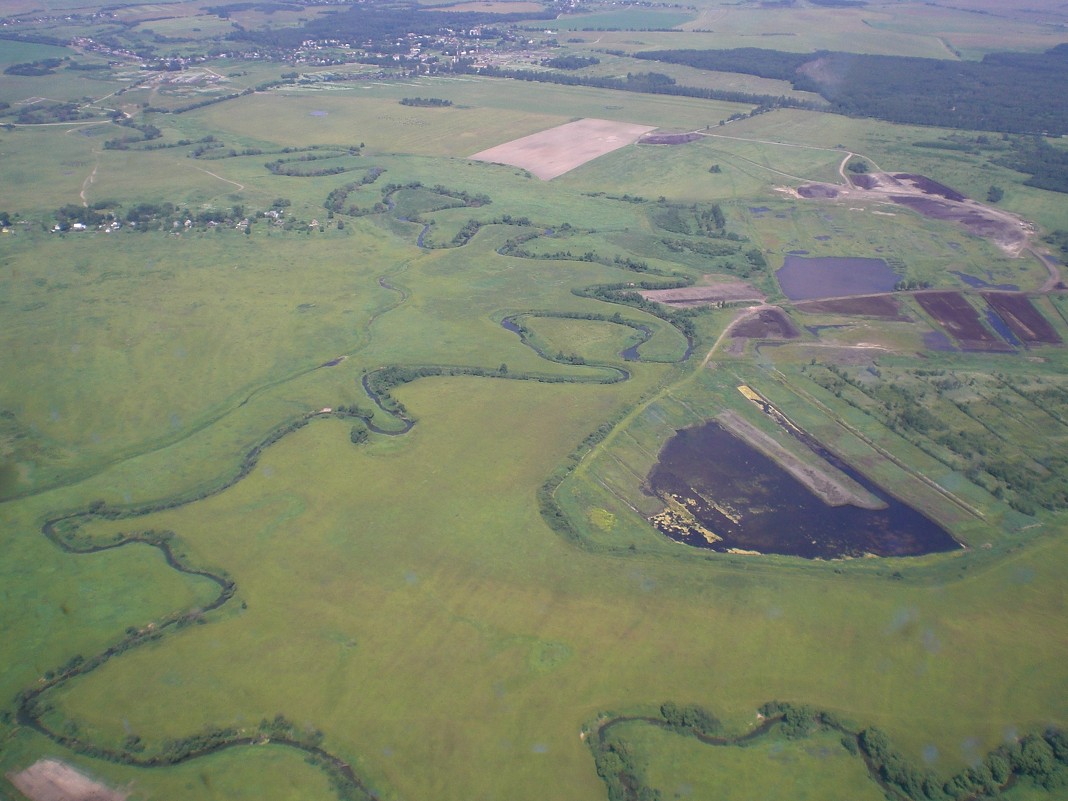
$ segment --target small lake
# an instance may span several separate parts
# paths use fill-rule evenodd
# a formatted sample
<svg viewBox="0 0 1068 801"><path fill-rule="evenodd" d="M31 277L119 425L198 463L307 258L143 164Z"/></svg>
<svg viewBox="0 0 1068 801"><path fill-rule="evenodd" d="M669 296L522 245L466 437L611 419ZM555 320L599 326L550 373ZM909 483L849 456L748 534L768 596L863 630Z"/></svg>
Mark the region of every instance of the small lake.
<svg viewBox="0 0 1068 801"><path fill-rule="evenodd" d="M961 546L937 523L889 494L825 450L818 448L818 454L885 502L886 508L872 511L849 505L831 508L783 468L713 420L678 432L666 443L647 481L652 491L660 497L673 496L703 528L722 538L710 543L697 527L663 525L654 521L657 528L676 541L721 552L738 550L826 559L874 554L880 556L910 556L956 550Z"/></svg>
<svg viewBox="0 0 1068 801"><path fill-rule="evenodd" d="M801 300L893 292L901 277L891 269L882 258L823 257L807 258L801 255L787 254L783 266L775 274L784 294L791 300Z"/></svg>

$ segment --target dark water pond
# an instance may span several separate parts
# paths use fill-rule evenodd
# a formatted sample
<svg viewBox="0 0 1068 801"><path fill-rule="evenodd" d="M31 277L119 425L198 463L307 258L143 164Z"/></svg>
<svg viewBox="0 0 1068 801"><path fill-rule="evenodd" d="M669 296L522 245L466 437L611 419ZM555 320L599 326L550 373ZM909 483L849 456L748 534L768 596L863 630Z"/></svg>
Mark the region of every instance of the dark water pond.
<svg viewBox="0 0 1068 801"><path fill-rule="evenodd" d="M883 259L869 258L827 257L807 258L795 255L786 255L782 269L777 271L776 276L783 291L790 300L801 300L892 292L900 278Z"/></svg>
<svg viewBox="0 0 1068 801"><path fill-rule="evenodd" d="M954 550L961 546L939 525L905 503L884 492L872 482L817 445L817 453L888 504L885 509L871 510L850 506L830 507L772 460L714 421L679 431L663 448L647 482L657 495L673 495L704 528L723 538L710 544L697 528L653 523L675 541L723 552L733 549L825 559L873 554L881 556L909 556Z"/></svg>

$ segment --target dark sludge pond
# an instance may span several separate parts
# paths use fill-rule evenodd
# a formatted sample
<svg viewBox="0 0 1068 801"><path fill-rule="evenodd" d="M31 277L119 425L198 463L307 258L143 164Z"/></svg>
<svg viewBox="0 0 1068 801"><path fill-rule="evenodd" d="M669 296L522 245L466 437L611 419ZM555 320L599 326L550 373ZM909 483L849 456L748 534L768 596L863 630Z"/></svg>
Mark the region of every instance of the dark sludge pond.
<svg viewBox="0 0 1068 801"><path fill-rule="evenodd" d="M887 504L883 509L871 510L849 505L830 507L774 461L713 421L704 424L679 431L664 447L648 479L649 489L661 498L669 499L668 514L655 516L652 522L662 533L679 542L720 552L750 552L796 556L813 559L831 559L869 555L886 556L912 556L955 550L961 547L939 524L887 493L821 447L818 454Z"/></svg>

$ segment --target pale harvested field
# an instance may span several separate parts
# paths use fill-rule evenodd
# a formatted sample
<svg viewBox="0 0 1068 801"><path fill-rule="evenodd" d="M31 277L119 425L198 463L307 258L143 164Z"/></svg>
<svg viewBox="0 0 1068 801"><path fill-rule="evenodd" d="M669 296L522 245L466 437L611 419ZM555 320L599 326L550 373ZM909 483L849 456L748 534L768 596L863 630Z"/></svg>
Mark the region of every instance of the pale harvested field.
<svg viewBox="0 0 1068 801"><path fill-rule="evenodd" d="M128 794L94 781L65 763L55 759L41 759L18 773L8 774L9 780L22 794L33 801L125 801Z"/></svg>
<svg viewBox="0 0 1068 801"><path fill-rule="evenodd" d="M562 125L499 145L470 156L473 160L507 164L525 169L543 180L550 180L600 156L635 142L643 135L656 127L596 119L584 119Z"/></svg>

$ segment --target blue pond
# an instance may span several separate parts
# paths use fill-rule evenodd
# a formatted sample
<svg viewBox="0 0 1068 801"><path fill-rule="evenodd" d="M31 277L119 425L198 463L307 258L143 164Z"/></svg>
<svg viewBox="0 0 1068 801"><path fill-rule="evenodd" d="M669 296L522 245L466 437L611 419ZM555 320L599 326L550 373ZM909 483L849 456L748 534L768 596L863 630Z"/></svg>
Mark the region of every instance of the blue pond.
<svg viewBox="0 0 1068 801"><path fill-rule="evenodd" d="M892 292L900 278L883 259L869 258L831 257L807 258L797 255L787 255L782 268L775 274L783 291L790 300L802 300Z"/></svg>
<svg viewBox="0 0 1068 801"><path fill-rule="evenodd" d="M1019 291L1019 286L1014 284L992 284L980 278L955 270L948 271L971 288L984 288L1011 291Z"/></svg>

